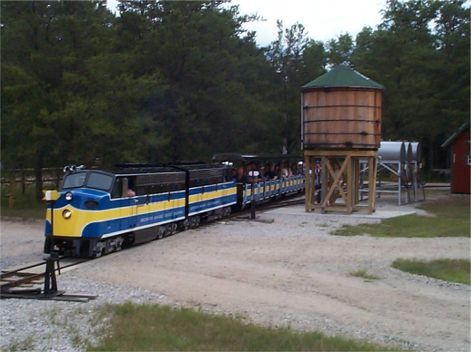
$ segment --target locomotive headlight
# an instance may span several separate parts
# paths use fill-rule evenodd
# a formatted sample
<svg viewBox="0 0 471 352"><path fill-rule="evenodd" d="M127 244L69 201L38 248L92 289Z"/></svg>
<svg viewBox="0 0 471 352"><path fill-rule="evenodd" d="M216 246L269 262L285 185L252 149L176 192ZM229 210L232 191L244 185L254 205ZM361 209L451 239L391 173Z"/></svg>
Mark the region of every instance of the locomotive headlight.
<svg viewBox="0 0 471 352"><path fill-rule="evenodd" d="M71 192L67 192L65 195L65 199L68 201L71 201L73 197Z"/></svg>
<svg viewBox="0 0 471 352"><path fill-rule="evenodd" d="M72 215L72 211L68 209L66 209L62 212L62 216L66 219L70 219Z"/></svg>

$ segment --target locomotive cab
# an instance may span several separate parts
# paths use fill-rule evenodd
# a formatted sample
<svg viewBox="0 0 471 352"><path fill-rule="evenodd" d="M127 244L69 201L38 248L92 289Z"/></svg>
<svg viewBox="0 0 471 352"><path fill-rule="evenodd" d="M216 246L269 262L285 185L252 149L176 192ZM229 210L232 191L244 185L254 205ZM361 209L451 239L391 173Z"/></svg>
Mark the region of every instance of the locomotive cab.
<svg viewBox="0 0 471 352"><path fill-rule="evenodd" d="M93 171L83 170L66 174L61 189L54 198L46 199L48 203L46 215L45 232L46 239L44 249L44 253L49 253L51 249L63 252L69 251L81 248L81 251L86 251L90 241L84 234L86 227L83 226L96 220L98 212L102 207L110 199L110 192L114 183L114 175L99 171Z"/></svg>

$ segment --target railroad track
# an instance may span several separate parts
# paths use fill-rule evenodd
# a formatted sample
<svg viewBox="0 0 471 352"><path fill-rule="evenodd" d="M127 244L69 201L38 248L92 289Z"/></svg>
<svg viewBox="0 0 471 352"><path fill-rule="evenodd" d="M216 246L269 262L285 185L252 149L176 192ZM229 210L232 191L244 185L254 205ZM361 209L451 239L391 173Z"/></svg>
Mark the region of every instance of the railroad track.
<svg viewBox="0 0 471 352"><path fill-rule="evenodd" d="M256 212L260 212L272 209L295 205L300 205L305 203L305 199L304 196L300 197L295 195L286 198L282 198L277 200L273 200L265 203L256 204ZM239 212L233 213L229 216L229 219L236 218L245 219L245 216L251 212L250 205L249 207Z"/></svg>
<svg viewBox="0 0 471 352"><path fill-rule="evenodd" d="M59 275L62 270L75 266L90 260L91 259L77 259L61 258L59 257L51 263L47 260L9 271L3 270L0 274L0 298L12 298L43 299L64 300L69 301L86 302L96 297L95 296L85 295L67 294L63 291L58 291L56 287L55 277L56 271ZM53 273L47 279L48 274L46 268L48 264L53 265ZM49 291L46 287L49 280L53 279L53 290ZM72 260L64 265L60 265L60 260Z"/></svg>
<svg viewBox="0 0 471 352"><path fill-rule="evenodd" d="M304 205L305 203L305 199L303 196L302 198L290 199L282 199L273 203L271 202L266 204L259 207L259 210L268 210L283 207L295 205Z"/></svg>

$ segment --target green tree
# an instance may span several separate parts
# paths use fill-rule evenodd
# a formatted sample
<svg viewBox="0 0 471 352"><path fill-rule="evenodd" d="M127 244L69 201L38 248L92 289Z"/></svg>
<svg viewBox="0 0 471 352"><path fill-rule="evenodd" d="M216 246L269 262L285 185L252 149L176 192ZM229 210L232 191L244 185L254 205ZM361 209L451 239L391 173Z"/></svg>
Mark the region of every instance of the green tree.
<svg viewBox="0 0 471 352"><path fill-rule="evenodd" d="M447 136L464 121L469 118L469 16L464 1L426 1L412 0L407 2L389 1L383 15L383 23L375 30L366 27L356 36L356 45L352 55L351 61L354 66L369 77L385 85L385 98L383 116L383 139L419 139L424 145L429 167L444 167L444 152L439 146Z"/></svg>
<svg viewBox="0 0 471 352"><path fill-rule="evenodd" d="M318 72L323 69L323 48L322 44L314 41L310 41L305 31L304 26L298 23L293 25L289 28L284 28L282 22L278 20L278 38L270 44L267 53L267 57L277 75L277 78L274 83L274 89L277 93L276 95L278 115L277 120L280 121L280 134L282 137L281 150L285 153L298 153L300 149L300 115L299 111L300 97L300 86L315 77L308 77L308 74Z"/></svg>
<svg viewBox="0 0 471 352"><path fill-rule="evenodd" d="M125 72L119 64L120 55L111 51L114 33L114 16L106 9L105 2L65 2L47 3L34 2L2 2L2 94L4 98L2 106L2 160L7 168L30 165L34 165L36 172L38 198L41 193L41 171L43 167L74 162L84 162L89 165L98 159L106 165L122 160L134 160L139 156L140 146L134 142L140 135L139 110L149 91L149 87L156 83L155 76L135 77ZM23 137L16 143L18 136Z"/></svg>
<svg viewBox="0 0 471 352"><path fill-rule="evenodd" d="M265 59L262 50L256 47L253 33L246 33L241 25L250 18L238 15L237 7L223 8L219 2L209 1L205 2L164 2L152 8L147 6L144 10L138 4L123 2L120 8L119 31L123 33L138 31L128 26L128 16L144 13L145 23L141 25L148 29L141 37L135 35L134 57L139 60L138 69L147 74L159 74L164 82L163 88L156 96L146 118L149 133L166 142L157 149L148 146L154 152L148 157L164 160L189 159L207 157L212 153L225 150L253 150L265 140L269 131L264 122L272 115L271 101L265 92L270 89L268 82L271 76L270 68Z"/></svg>
<svg viewBox="0 0 471 352"><path fill-rule="evenodd" d="M326 45L327 57L328 64L333 66L344 63L349 64L353 53L354 48L354 44L353 39L350 34L346 33L341 35L336 39L332 39L327 41Z"/></svg>

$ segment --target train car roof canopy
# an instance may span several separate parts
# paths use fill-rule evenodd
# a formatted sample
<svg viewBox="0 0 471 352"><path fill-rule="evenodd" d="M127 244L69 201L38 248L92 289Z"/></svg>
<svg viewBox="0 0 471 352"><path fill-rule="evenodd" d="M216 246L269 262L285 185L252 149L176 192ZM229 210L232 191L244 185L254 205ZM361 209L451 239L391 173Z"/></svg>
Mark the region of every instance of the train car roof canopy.
<svg viewBox="0 0 471 352"><path fill-rule="evenodd" d="M251 154L229 153L221 153L213 155L212 160L213 162L236 161L252 162L261 161L266 161L287 160L302 160L304 157L296 155L280 154Z"/></svg>
<svg viewBox="0 0 471 352"><path fill-rule="evenodd" d="M347 65L342 64L334 67L329 71L303 86L302 89L306 90L318 88L323 88L346 87L357 88L384 89L384 86L376 82L355 70Z"/></svg>

